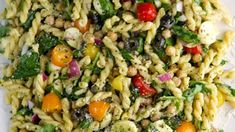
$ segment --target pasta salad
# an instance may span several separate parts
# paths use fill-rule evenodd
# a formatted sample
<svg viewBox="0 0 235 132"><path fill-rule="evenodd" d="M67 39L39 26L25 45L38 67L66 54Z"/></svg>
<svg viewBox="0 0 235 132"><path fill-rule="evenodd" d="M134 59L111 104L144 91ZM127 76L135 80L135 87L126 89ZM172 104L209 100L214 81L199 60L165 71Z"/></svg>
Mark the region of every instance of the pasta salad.
<svg viewBox="0 0 235 132"><path fill-rule="evenodd" d="M235 34L234 30L227 30L221 38L217 38L218 32L214 23L220 21L230 25L232 20L218 0L6 0L7 6L1 15L0 32L0 52L12 62L6 65L2 70L3 75L0 80L0 86L6 90L6 102L11 105L11 124L9 130L13 132L94 132L188 132L209 132L216 131L210 123L216 118L216 110L226 101L235 108L235 90L230 86L223 83L222 78L231 79L235 77L235 71L224 71L223 67L227 62L223 58L232 42Z"/></svg>

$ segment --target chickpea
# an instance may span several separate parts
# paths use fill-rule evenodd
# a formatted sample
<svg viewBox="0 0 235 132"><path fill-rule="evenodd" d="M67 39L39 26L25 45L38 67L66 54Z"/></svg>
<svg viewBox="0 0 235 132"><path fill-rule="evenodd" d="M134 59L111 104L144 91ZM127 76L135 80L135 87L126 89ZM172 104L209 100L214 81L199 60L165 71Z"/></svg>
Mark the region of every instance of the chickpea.
<svg viewBox="0 0 235 132"><path fill-rule="evenodd" d="M160 119L160 116L156 114L152 114L150 118L152 122L153 121L156 121Z"/></svg>
<svg viewBox="0 0 235 132"><path fill-rule="evenodd" d="M148 119L145 119L141 121L141 126L144 128L148 126L150 122Z"/></svg>
<svg viewBox="0 0 235 132"><path fill-rule="evenodd" d="M123 43L125 42L119 42L117 46L121 49L123 49L125 44Z"/></svg>
<svg viewBox="0 0 235 132"><path fill-rule="evenodd" d="M130 1L126 1L128 2L124 2L123 5L123 9L126 10L130 10L131 6L132 6L132 2Z"/></svg>
<svg viewBox="0 0 235 132"><path fill-rule="evenodd" d="M46 16L45 23L49 25L54 25L55 21L55 20L54 16L48 16L47 18Z"/></svg>
<svg viewBox="0 0 235 132"><path fill-rule="evenodd" d="M94 33L94 36L97 38L101 39L103 36L103 32L102 31L98 31Z"/></svg>
<svg viewBox="0 0 235 132"><path fill-rule="evenodd" d="M172 79L176 86L176 87L180 86L181 82L181 79L177 77L173 77Z"/></svg>
<svg viewBox="0 0 235 132"><path fill-rule="evenodd" d="M170 56L174 56L176 54L176 50L175 47L171 46L168 46L165 51L166 51L166 55Z"/></svg>
<svg viewBox="0 0 235 132"><path fill-rule="evenodd" d="M176 107L173 105L169 105L167 108L167 112L173 114L176 112Z"/></svg>
<svg viewBox="0 0 235 132"><path fill-rule="evenodd" d="M91 77L91 82L94 83L95 83L98 77L96 74L93 74Z"/></svg>
<svg viewBox="0 0 235 132"><path fill-rule="evenodd" d="M112 41L116 41L118 37L116 33L112 32L108 32L107 35Z"/></svg>
<svg viewBox="0 0 235 132"><path fill-rule="evenodd" d="M137 73L137 69L135 67L131 66L129 66L128 69L127 75L130 77L132 77L136 75Z"/></svg>
<svg viewBox="0 0 235 132"><path fill-rule="evenodd" d="M64 27L64 20L61 18L57 18L55 22L55 27L60 28Z"/></svg>
<svg viewBox="0 0 235 132"><path fill-rule="evenodd" d="M195 62L196 63L202 61L202 56L199 54L195 54L192 59L194 63Z"/></svg>
<svg viewBox="0 0 235 132"><path fill-rule="evenodd" d="M72 27L72 23L70 21L66 21L64 24L64 29L68 29L68 28Z"/></svg>
<svg viewBox="0 0 235 132"><path fill-rule="evenodd" d="M162 33L162 36L166 39L171 37L171 31L169 29L165 29Z"/></svg>

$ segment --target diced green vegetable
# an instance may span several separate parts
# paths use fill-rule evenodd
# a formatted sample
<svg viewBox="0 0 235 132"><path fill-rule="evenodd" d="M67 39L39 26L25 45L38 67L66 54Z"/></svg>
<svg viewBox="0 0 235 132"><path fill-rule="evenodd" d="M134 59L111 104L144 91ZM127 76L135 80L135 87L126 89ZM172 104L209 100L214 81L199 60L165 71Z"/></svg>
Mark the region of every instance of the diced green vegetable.
<svg viewBox="0 0 235 132"><path fill-rule="evenodd" d="M57 37L50 34L48 33L42 32L37 36L36 41L39 45L39 52L40 54L44 54L50 50L51 48L58 44L59 44L60 41L59 40Z"/></svg>
<svg viewBox="0 0 235 132"><path fill-rule="evenodd" d="M99 0L101 6L104 13L103 17L106 18L108 18L114 15L116 12L112 3L110 0Z"/></svg>
<svg viewBox="0 0 235 132"><path fill-rule="evenodd" d="M24 29L24 30L28 31L29 29L32 25L32 21L33 21L35 17L36 11L30 11L28 14L28 18L24 24L22 24L22 25Z"/></svg>
<svg viewBox="0 0 235 132"><path fill-rule="evenodd" d="M41 128L40 131L41 132L56 132L56 127L54 125L50 124L47 124Z"/></svg>
<svg viewBox="0 0 235 132"><path fill-rule="evenodd" d="M132 58L133 60L133 58L129 52L125 49L121 49L120 51L123 57L126 61L130 61Z"/></svg>
<svg viewBox="0 0 235 132"><path fill-rule="evenodd" d="M141 37L139 37L138 40L138 44L137 51L139 54L143 53L144 49L144 39Z"/></svg>
<svg viewBox="0 0 235 132"><path fill-rule="evenodd" d="M0 26L0 39L3 37L7 36L10 31L10 29L11 28L7 27Z"/></svg>
<svg viewBox="0 0 235 132"><path fill-rule="evenodd" d="M24 116L27 115L32 115L33 113L33 111L26 107L24 107L20 108L17 112L17 114Z"/></svg>
<svg viewBox="0 0 235 132"><path fill-rule="evenodd" d="M187 101L191 101L189 102L193 101L195 95L200 92L204 89L205 89L205 85L202 83L198 82L194 82L190 84L190 89L187 90L183 92L183 97L185 97Z"/></svg>
<svg viewBox="0 0 235 132"><path fill-rule="evenodd" d="M39 60L39 54L35 52L31 52L29 53L28 53L24 55L19 58L19 64L17 65L17 69L15 71L13 75L13 79L18 79L34 76L40 73L40 68L41 70Z"/></svg>
<svg viewBox="0 0 235 132"><path fill-rule="evenodd" d="M88 128L89 127L91 123L91 119L89 118L87 119L85 119L80 122L79 127L83 129L86 128Z"/></svg>
<svg viewBox="0 0 235 132"><path fill-rule="evenodd" d="M196 44L200 43L200 40L198 36L193 32L184 27L176 26L176 25L172 27L173 33L177 36L182 40L188 43L191 43Z"/></svg>

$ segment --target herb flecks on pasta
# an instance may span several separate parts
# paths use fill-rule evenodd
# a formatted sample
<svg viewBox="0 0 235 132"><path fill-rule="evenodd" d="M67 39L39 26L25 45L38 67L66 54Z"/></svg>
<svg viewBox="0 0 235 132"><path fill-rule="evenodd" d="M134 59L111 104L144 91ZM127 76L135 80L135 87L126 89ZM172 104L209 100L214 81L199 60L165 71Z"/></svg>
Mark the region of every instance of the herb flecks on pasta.
<svg viewBox="0 0 235 132"><path fill-rule="evenodd" d="M231 44L235 34L232 30L225 32L223 38L216 38L218 34L214 22L219 21L225 21L228 25L231 20L218 0L179 0L175 1L163 0L158 1L144 0L51 0L40 0L36 1L26 0L11 1L7 0L7 6L1 15L0 32L0 53L12 62L2 69L3 76L0 80L0 84L6 91L6 102L12 106L11 112L12 114L10 131L69 132L89 132L94 131L117 132L135 132L139 131L156 132L212 131L211 121L216 117L216 109L226 101L235 107L235 90L222 82L221 78L231 79L235 77L235 71L224 71L223 68L227 61L222 59Z"/></svg>

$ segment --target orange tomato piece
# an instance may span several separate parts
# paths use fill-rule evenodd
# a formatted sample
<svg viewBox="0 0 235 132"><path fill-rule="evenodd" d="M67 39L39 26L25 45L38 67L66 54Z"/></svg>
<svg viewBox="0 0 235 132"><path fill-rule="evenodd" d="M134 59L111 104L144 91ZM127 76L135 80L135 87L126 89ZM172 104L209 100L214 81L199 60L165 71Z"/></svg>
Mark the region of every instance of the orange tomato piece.
<svg viewBox="0 0 235 132"><path fill-rule="evenodd" d="M87 32L89 30L90 26L90 20L88 20L87 24L83 26L80 24L79 20L77 20L74 22L74 26L78 29L79 29L80 32L83 33Z"/></svg>
<svg viewBox="0 0 235 132"><path fill-rule="evenodd" d="M57 45L52 51L51 58L52 63L57 66L61 67L65 67L72 61L73 57L71 49L69 47L65 45L59 44L61 45Z"/></svg>
<svg viewBox="0 0 235 132"><path fill-rule="evenodd" d="M43 97L42 104L42 110L45 112L51 112L58 111L62 109L62 105L59 97L54 93L50 93L48 94Z"/></svg>
<svg viewBox="0 0 235 132"><path fill-rule="evenodd" d="M196 132L196 129L194 125L190 122L182 122L180 126L176 129L176 132Z"/></svg>
<svg viewBox="0 0 235 132"><path fill-rule="evenodd" d="M93 101L95 102L91 102L88 107L88 109L90 114L95 120L100 121L103 119L110 106L110 104L105 102L106 101Z"/></svg>

